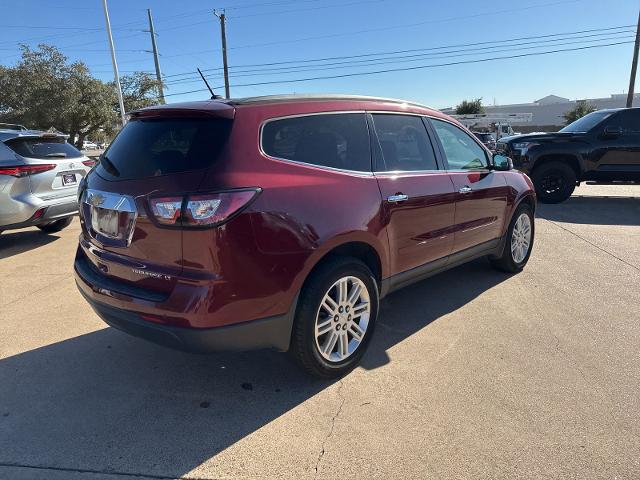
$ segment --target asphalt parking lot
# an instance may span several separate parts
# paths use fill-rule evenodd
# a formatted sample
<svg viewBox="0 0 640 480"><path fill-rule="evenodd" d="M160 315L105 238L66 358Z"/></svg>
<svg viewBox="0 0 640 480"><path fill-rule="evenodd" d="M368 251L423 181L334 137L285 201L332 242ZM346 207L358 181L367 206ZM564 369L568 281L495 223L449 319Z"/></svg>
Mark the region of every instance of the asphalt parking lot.
<svg viewBox="0 0 640 480"><path fill-rule="evenodd" d="M235 478L540 478L636 479L640 477L640 186L583 186L563 205L539 205L533 256L524 272L513 277L491 270L483 259L399 291L385 299L375 339L360 368L338 382L321 382L304 377L282 354L266 352L196 356L168 350L122 334L100 322L76 290L71 270L79 227L77 220L60 234L46 235L33 228L0 235L0 478L14 479Z"/></svg>

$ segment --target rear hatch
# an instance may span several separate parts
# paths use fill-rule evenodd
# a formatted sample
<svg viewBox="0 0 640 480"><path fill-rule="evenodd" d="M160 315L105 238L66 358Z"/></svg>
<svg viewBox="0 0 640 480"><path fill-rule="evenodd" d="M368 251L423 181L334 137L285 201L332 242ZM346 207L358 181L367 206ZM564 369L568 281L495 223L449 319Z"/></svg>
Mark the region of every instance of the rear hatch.
<svg viewBox="0 0 640 480"><path fill-rule="evenodd" d="M183 269L183 232L178 222L173 223L163 220L162 215L171 217L173 206L179 211L185 195L198 191L207 170L216 166L231 129L234 109L229 107L220 111L197 111L166 108L143 110L134 115L105 152L83 186L80 196L84 238L81 242L86 251L92 252L87 257L102 274L138 287L151 289L155 292L170 292Z"/></svg>
<svg viewBox="0 0 640 480"><path fill-rule="evenodd" d="M36 135L22 135L6 141L5 144L12 150L21 157L25 164L33 166L35 174L28 175L31 193L45 201L74 197L79 184L87 172L87 160L80 151L66 141L65 135L43 133Z"/></svg>

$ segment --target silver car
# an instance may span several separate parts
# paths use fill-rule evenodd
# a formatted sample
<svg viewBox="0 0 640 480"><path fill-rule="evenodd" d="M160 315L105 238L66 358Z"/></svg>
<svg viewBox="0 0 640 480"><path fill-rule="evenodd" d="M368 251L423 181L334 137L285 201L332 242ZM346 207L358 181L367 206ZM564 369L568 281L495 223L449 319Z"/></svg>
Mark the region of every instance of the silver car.
<svg viewBox="0 0 640 480"><path fill-rule="evenodd" d="M29 130L12 126L0 126L0 231L35 226L45 232L56 232L71 224L72 216L78 213L77 192L79 183L95 163L66 141L67 135Z"/></svg>

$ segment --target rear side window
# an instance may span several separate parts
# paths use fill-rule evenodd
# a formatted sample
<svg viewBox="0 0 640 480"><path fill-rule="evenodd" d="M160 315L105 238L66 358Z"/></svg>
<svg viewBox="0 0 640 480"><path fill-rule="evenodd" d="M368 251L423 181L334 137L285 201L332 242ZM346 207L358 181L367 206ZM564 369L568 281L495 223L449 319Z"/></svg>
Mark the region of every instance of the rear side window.
<svg viewBox="0 0 640 480"><path fill-rule="evenodd" d="M215 163L228 138L232 122L226 119L192 118L155 118L131 120L118 135L103 156L98 167L99 174L121 179L144 178L178 173L206 168Z"/></svg>
<svg viewBox="0 0 640 480"><path fill-rule="evenodd" d="M370 147L365 115L358 113L352 114L329 114L313 115L282 119L270 121L264 125L262 135L262 149L267 155L277 158L296 161L314 165L349 170L367 172L371 171Z"/></svg>
<svg viewBox="0 0 640 480"><path fill-rule="evenodd" d="M433 148L421 117L416 116L393 114L374 114L372 115L382 154L384 165L380 165L377 169L384 171L413 171L434 170L438 169Z"/></svg>
<svg viewBox="0 0 640 480"><path fill-rule="evenodd" d="M16 138L5 142L16 153L24 157L39 159L70 158L77 158L82 156L81 152L61 138Z"/></svg>

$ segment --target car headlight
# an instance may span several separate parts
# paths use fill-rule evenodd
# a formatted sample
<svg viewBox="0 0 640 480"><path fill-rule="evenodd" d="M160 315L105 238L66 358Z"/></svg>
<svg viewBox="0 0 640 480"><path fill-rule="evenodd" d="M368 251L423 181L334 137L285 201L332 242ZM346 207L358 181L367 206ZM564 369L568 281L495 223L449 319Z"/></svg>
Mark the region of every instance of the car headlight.
<svg viewBox="0 0 640 480"><path fill-rule="evenodd" d="M537 145L538 145L538 143L532 142L522 142L518 143L514 143L513 145L513 149L516 150L520 150L521 155L525 155L528 150L529 149Z"/></svg>

